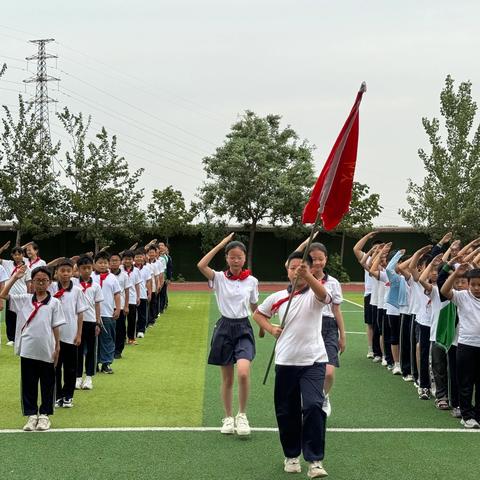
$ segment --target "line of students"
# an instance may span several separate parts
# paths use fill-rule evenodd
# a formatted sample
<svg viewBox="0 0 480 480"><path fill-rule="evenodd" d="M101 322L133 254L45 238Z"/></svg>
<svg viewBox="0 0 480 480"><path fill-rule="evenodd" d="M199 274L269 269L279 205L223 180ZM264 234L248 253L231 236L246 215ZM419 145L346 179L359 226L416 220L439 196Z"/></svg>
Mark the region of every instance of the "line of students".
<svg viewBox="0 0 480 480"><path fill-rule="evenodd" d="M404 249L392 252L392 243L373 241L370 249L364 252L365 246L377 233L371 232L358 241L354 248L354 252L365 273L364 317L367 328L368 340L367 358L386 367L395 375L401 375L406 382L413 382L419 398L425 401L435 396L435 406L440 410L450 410L453 417L461 419L461 424L468 429L480 429L480 247L480 238L462 246L459 240L452 241L452 233L447 233L437 244L423 247L408 258Z"/></svg>
<svg viewBox="0 0 480 480"><path fill-rule="evenodd" d="M114 360L121 358L125 343L132 345L137 344L136 337L143 338L148 324L153 326L161 308L158 301L152 309L151 302L152 283L159 293L164 285L164 272L168 261L156 246L149 244L144 250L126 251L120 254L101 251L95 257L84 255L70 259L62 258L54 260L47 266L38 256L38 247L33 244L37 258L23 258L24 248L14 247L11 252L12 260L1 260L0 271L0 309L3 308L3 300L7 300L7 345L14 345L14 351L21 359L22 413L29 418L23 430L49 430L54 407L72 408L75 389L91 390L93 386L93 377L97 371L109 374L113 373L111 366ZM41 389L41 403L38 407L38 384ZM8 248L7 244L0 248L0 252Z"/></svg>

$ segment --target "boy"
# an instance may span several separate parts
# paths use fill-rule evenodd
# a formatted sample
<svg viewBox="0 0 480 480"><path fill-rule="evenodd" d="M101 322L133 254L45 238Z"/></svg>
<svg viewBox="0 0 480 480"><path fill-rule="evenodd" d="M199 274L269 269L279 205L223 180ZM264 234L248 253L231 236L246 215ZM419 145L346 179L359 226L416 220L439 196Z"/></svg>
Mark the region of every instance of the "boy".
<svg viewBox="0 0 480 480"><path fill-rule="evenodd" d="M469 264L461 264L446 281L441 290L444 296L457 306L459 321L459 327L457 353L457 376L459 391L459 399L462 418L461 423L466 429L480 429L480 297L480 269L469 270ZM467 273L469 289L461 291L453 290L454 281L461 277ZM475 406L471 403L475 389Z"/></svg>
<svg viewBox="0 0 480 480"><path fill-rule="evenodd" d="M77 348L81 344L83 321L83 312L88 308L82 289L72 283L73 267L73 262L69 259L65 258L57 265L56 275L57 281L52 283L49 287L49 292L60 301L64 314L66 322L60 329L60 352L56 369L56 407L60 407L69 408L73 407L73 397L76 381L77 360L78 352ZM63 371L63 387L62 384L62 369Z"/></svg>
<svg viewBox="0 0 480 480"><path fill-rule="evenodd" d="M138 315L137 324L137 338L143 338L145 334L148 308L148 302L150 301L152 290L152 278L151 271L145 264L145 256L142 250L137 250L134 257L135 267L138 268L141 281L140 286L140 301L137 310Z"/></svg>
<svg viewBox="0 0 480 480"><path fill-rule="evenodd" d="M278 339L275 351L275 368L276 374L274 399L281 444L285 455L284 468L286 472L301 472L299 456L302 451L305 459L309 464L308 477L315 478L328 476L322 464L324 456L326 424L326 415L322 408L324 399L323 390L326 366L328 359L321 334L322 324L322 312L324 305L330 303L330 297L322 283L314 277L310 270L312 259L307 255L307 263L302 263L302 253L295 252L289 256L287 273L291 284L298 278L289 313L283 329L270 323L271 317L278 311L279 318L283 320L291 292L291 288L270 295L257 309L253 317L260 327Z"/></svg>
<svg viewBox="0 0 480 480"><path fill-rule="evenodd" d="M99 336L99 361L101 364L101 373L114 374L111 365L114 359L115 347L116 326L115 322L118 318L121 311L120 286L115 276L109 272L109 254L106 252L100 252L96 254L94 262L94 272L92 275L93 282L99 285L102 290L104 299L101 305L100 310L103 327Z"/></svg>
<svg viewBox="0 0 480 480"><path fill-rule="evenodd" d="M156 246L152 245L147 248L147 258L148 262L146 266L151 269L152 289L151 298L149 304L149 313L148 317L147 326L151 326L155 324L158 314L158 296L157 292L159 292L160 278L161 274L159 265L157 262L157 251Z"/></svg>
<svg viewBox="0 0 480 480"><path fill-rule="evenodd" d="M23 250L19 247L14 247L11 251L12 260L4 260L0 259L0 263L4 268L8 276L11 277L16 273L21 266L25 264L23 256ZM16 314L10 307L9 302L7 302L6 307L5 320L6 324L7 344L9 346L13 346L14 344L16 328ZM18 279L19 280L12 285L12 294L17 295L21 295L30 291L31 275L31 271L27 267L25 274ZM0 250L0 254L4 250L9 246L10 242L7 242Z"/></svg>
<svg viewBox="0 0 480 480"><path fill-rule="evenodd" d="M129 312L129 291L131 283L128 274L120 268L121 264L121 258L119 253L112 253L110 257L110 272L116 277L120 287L120 314L116 321L115 353L113 358L118 359L122 358L122 353L125 345L126 335L126 317Z"/></svg>
<svg viewBox="0 0 480 480"><path fill-rule="evenodd" d="M62 309L59 301L51 296L47 289L51 281L51 273L46 267L38 267L32 272L33 294L10 294L11 290L15 283L25 275L28 269L24 264L13 273L0 294L0 298L9 299L12 310L17 314L18 318L15 344L15 353L20 356L21 372L21 393L23 414L29 417L23 429L27 431L47 431L51 425L49 416L53 414L54 408L55 368L58 359L60 347L60 340L59 327L66 323ZM38 385L40 381L42 403L38 409Z"/></svg>
<svg viewBox="0 0 480 480"><path fill-rule="evenodd" d="M122 268L128 276L130 280L129 296L127 320L127 341L128 345L136 345L137 343L135 339L136 335L137 311L137 307L140 303L140 285L142 282L139 269L133 265L135 254L130 250L123 252L122 259L123 264L121 268Z"/></svg>
<svg viewBox="0 0 480 480"><path fill-rule="evenodd" d="M80 287L83 291L88 308L84 312L81 344L78 349L77 362L76 382L75 389L91 390L93 387L93 376L95 375L97 351L98 346L97 339L101 332L102 328L102 322L100 312L100 305L104 298L102 290L99 284L93 282L91 277L93 269L93 261L91 257L85 255L80 257L77 261L77 267L79 275L79 279L73 279L74 284ZM83 380L83 374L84 360L85 362L85 380Z"/></svg>
<svg viewBox="0 0 480 480"><path fill-rule="evenodd" d="M159 259L162 258L165 264L164 282L160 291L159 300L159 311L161 315L167 308L168 306L168 291L167 293L168 283L172 281L173 275L173 264L167 245L163 242L158 242L159 255Z"/></svg>

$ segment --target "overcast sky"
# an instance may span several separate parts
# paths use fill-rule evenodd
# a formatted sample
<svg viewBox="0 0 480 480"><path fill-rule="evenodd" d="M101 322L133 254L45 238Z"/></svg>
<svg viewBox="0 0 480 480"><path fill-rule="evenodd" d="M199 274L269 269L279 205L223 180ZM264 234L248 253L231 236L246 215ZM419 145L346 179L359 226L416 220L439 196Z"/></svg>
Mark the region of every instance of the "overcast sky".
<svg viewBox="0 0 480 480"><path fill-rule="evenodd" d="M479 37L480 1L405 1L247 0L163 1L84 0L73 6L71 1L3 2L0 23L0 59L11 67L0 83L0 103L14 106L18 92L25 90L21 80L33 74L36 65L31 61L27 73L25 57L36 53L36 46L27 41L36 38L56 38L47 50L58 55L58 61L50 60L49 74L61 78L59 86L51 82L49 95L59 101L57 108L68 105L71 110L92 114L92 133L102 125L119 137L119 149L133 167L146 169L141 183L148 197L152 189L174 185L190 202L204 177L200 160L222 142L230 126L247 108L261 115L277 113L301 135L317 146L314 159L319 172L353 103L360 82L366 80L368 88L361 107L359 151L355 178L380 194L384 212L375 222L379 225L404 225L396 210L404 205L408 177L419 181L424 173L416 149L428 146L420 118L439 116L439 93L449 72L457 81L472 80L474 98L480 98ZM53 111L51 115L52 138L65 141ZM34 94L34 86L27 88L27 96Z"/></svg>

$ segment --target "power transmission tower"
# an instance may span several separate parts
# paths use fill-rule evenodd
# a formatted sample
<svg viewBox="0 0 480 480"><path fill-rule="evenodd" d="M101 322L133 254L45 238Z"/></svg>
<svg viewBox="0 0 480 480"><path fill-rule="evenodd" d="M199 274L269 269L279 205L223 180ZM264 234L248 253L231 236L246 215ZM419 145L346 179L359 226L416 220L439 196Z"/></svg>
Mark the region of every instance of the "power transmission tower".
<svg viewBox="0 0 480 480"><path fill-rule="evenodd" d="M50 144L51 146L49 116L49 104L58 102L48 96L47 82L52 81L60 81L60 79L47 74L47 59L58 58L56 55L46 54L46 44L55 40L53 39L41 39L37 40L30 40L30 42L38 45L38 54L26 57L26 61L37 60L37 71L36 75L24 80L23 83L36 83L36 91L35 98L27 103L35 104L35 120L39 126L39 141L43 151L47 151Z"/></svg>

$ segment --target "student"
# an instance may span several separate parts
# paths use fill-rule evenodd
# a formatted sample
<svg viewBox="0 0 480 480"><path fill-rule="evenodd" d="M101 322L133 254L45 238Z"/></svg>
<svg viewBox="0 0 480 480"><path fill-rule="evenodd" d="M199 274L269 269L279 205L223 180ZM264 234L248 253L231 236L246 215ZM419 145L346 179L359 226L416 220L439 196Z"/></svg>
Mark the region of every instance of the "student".
<svg viewBox="0 0 480 480"><path fill-rule="evenodd" d="M208 360L208 364L220 366L222 379L221 392L225 416L222 421L221 434L232 434L236 431L238 435L249 435L251 431L246 414L246 409L250 387L250 366L255 356L255 345L254 334L249 319L249 305L252 312L256 310L258 299L258 280L252 276L250 271L243 269L246 259L247 250L243 243L232 240L234 232L225 238L199 261L197 265L200 271L209 280L209 285L215 292L217 303L221 316L214 328ZM218 252L225 248L225 257L228 267L226 271L215 271L208 266ZM237 367L239 410L235 418L232 414L234 371L235 363Z"/></svg>
<svg viewBox="0 0 480 480"><path fill-rule="evenodd" d="M99 337L99 356L98 360L101 364L101 373L114 374L111 365L113 363L115 350L115 339L116 327L115 322L118 318L121 311L120 286L115 276L109 272L109 254L106 252L100 252L95 255L94 271L92 278L93 282L100 285L104 299L101 304L100 311L103 325Z"/></svg>
<svg viewBox="0 0 480 480"><path fill-rule="evenodd" d="M60 407L69 408L73 407L73 398L76 382L78 347L81 343L83 323L83 314L88 308L82 289L74 285L72 280L73 272L73 262L66 258L57 265L56 274L57 281L50 284L49 291L52 295L60 301L65 317L66 323L60 327L60 352L56 369L56 407ZM63 373L63 386L62 383L62 371Z"/></svg>
<svg viewBox="0 0 480 480"><path fill-rule="evenodd" d="M121 258L119 253L112 253L109 260L110 272L116 277L120 287L120 307L121 309L120 314L115 323L116 323L115 349L114 358L118 359L122 358L122 353L125 345L126 337L126 318L129 312L129 293L131 284L129 275L124 270L120 268L121 264Z"/></svg>
<svg viewBox="0 0 480 480"><path fill-rule="evenodd" d="M23 429L27 431L47 431L51 426L49 416L54 414L55 366L57 364L60 348L60 338L59 327L66 323L59 300L52 297L48 291L51 280L51 271L44 267L38 267L32 271L33 294L25 293L16 294L10 293L14 285L27 273L28 267L21 265L13 274L6 283L0 295L4 299L9 299L12 310L17 313L18 318L15 345L15 353L20 356L21 376L21 394L23 415L28 416L28 420ZM39 382L41 391L41 404L38 408L38 386Z"/></svg>
<svg viewBox="0 0 480 480"><path fill-rule="evenodd" d="M76 389L90 390L93 389L93 377L95 374L97 362L98 337L100 334L103 326L100 311L100 306L104 299L102 290L99 284L93 282L91 277L93 269L93 261L91 257L84 255L77 259L77 266L79 277L71 279L75 285L81 288L84 294L87 308L83 313L83 322L81 343L77 350ZM85 362L85 379L83 379L84 364Z"/></svg>
<svg viewBox="0 0 480 480"><path fill-rule="evenodd" d="M168 284L172 281L173 277L173 262L171 257L169 253L169 247L163 242L159 242L158 245L159 253L160 257L164 260L165 264L164 281L163 285L160 291L159 302L159 311L161 315L168 306Z"/></svg>
<svg viewBox="0 0 480 480"><path fill-rule="evenodd" d="M39 253L39 246L33 241L28 243L22 247L24 250L26 255L25 262L31 271L34 268L41 266L47 266L46 262L40 258Z"/></svg>
<svg viewBox="0 0 480 480"><path fill-rule="evenodd" d="M0 291L3 289L5 281L9 280L9 276L2 265L0 265ZM4 303L2 298L0 298L0 313L4 308ZM0 333L0 344L1 342L1 331Z"/></svg>
<svg viewBox="0 0 480 480"><path fill-rule="evenodd" d="M14 247L11 251L12 260L6 260L0 259L0 265L2 265L9 277L12 277L18 270L21 266L25 264L23 254L23 250L19 247ZM12 347L14 344L16 328L16 320L17 316L16 312L11 309L8 300L6 304L5 321L6 325L7 345ZM24 294L30 291L31 277L31 270L27 267L25 274L19 277L18 281L13 284L12 289L12 295L19 295ZM0 255L9 246L10 242L7 242L4 246L0 248Z"/></svg>
<svg viewBox="0 0 480 480"><path fill-rule="evenodd" d="M127 345L135 345L139 343L136 340L137 308L140 303L140 286L142 282L139 269L134 266L134 259L135 255L133 251L128 250L123 253L122 258L123 263L121 267L128 276L130 281L128 300L127 327Z"/></svg>
<svg viewBox="0 0 480 480"><path fill-rule="evenodd" d="M442 294L457 306L459 321L459 328L457 352L457 377L459 388L459 399L462 418L461 423L466 429L480 429L480 419L480 269L469 270L469 265L465 263L460 265L446 281L441 290ZM467 273L469 289L461 291L453 290L454 281ZM472 402L472 398L475 394L475 406Z"/></svg>
<svg viewBox="0 0 480 480"><path fill-rule="evenodd" d="M159 276L157 280L157 295L156 308L156 312L157 318L161 313L161 301L162 291L164 287L166 280L166 276L167 260L164 255L160 255L160 249L157 244L156 257L156 262L157 268L159 272Z"/></svg>
<svg viewBox="0 0 480 480"><path fill-rule="evenodd" d="M256 310L254 317L259 326L278 339L275 350L275 370L276 374L274 398L276 415L282 447L285 455L284 471L292 473L301 471L299 457L302 452L305 459L309 464L308 477L313 478L328 476L322 464L324 456L326 427L326 414L322 408L324 399L323 388L328 357L320 331L322 323L322 310L331 300L327 290L311 273L312 258L308 255L306 263L302 263L302 253L294 252L288 258L288 275L291 285L298 279L288 315L283 329L269 322L276 312L283 321L289 298L292 294L291 288L270 295Z"/></svg>
<svg viewBox="0 0 480 480"><path fill-rule="evenodd" d="M160 290L160 278L163 273L161 274L159 265L157 262L157 250L154 245L150 245L147 249L147 260L149 262L145 265L151 270L152 290L151 297L149 303L147 326L151 326L155 325L158 314L158 294Z"/></svg>
<svg viewBox="0 0 480 480"><path fill-rule="evenodd" d="M140 293L139 298L140 300L137 309L137 338L143 338L145 334L147 324L148 306L152 292L152 278L151 271L145 264L145 253L140 249L135 251L134 261L135 263L135 267L139 270L140 284Z"/></svg>

